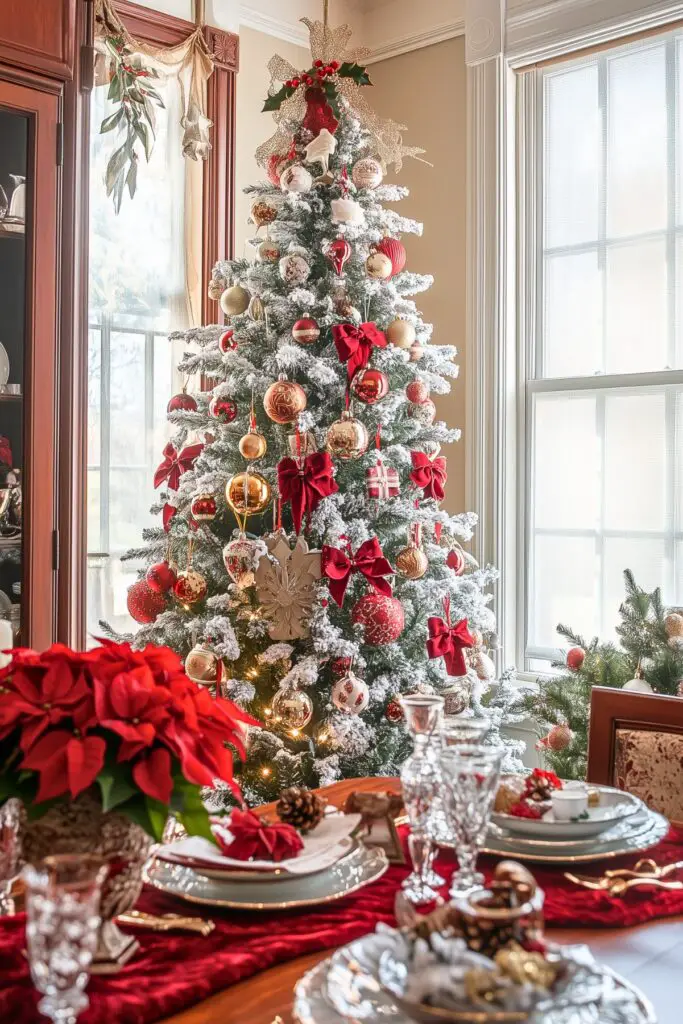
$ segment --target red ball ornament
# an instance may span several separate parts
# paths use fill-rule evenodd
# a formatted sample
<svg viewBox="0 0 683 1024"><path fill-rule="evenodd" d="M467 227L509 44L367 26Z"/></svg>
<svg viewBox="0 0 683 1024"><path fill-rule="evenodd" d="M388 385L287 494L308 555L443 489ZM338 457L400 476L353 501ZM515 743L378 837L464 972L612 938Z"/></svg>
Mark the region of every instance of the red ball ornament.
<svg viewBox="0 0 683 1024"><path fill-rule="evenodd" d="M226 424L231 423L237 416L238 412L236 404L230 399L219 397L214 397L209 404L209 412L210 416Z"/></svg>
<svg viewBox="0 0 683 1024"><path fill-rule="evenodd" d="M166 598L161 594L156 592L150 588L146 579L138 581L128 589L127 600L128 612L135 621L140 624L149 624L154 622L160 613L166 609Z"/></svg>
<svg viewBox="0 0 683 1024"><path fill-rule="evenodd" d="M403 720L404 714L402 707L399 701L394 697L388 702L384 713L387 720L393 724L396 724Z"/></svg>
<svg viewBox="0 0 683 1024"><path fill-rule="evenodd" d="M560 752L568 747L572 741L573 734L569 727L565 724L556 724L550 730L546 738L546 744L548 748L556 752Z"/></svg>
<svg viewBox="0 0 683 1024"><path fill-rule="evenodd" d="M298 343L306 345L311 344L318 340L321 332L319 325L316 320L308 316L305 316L295 322L292 328L292 336Z"/></svg>
<svg viewBox="0 0 683 1024"><path fill-rule="evenodd" d="M173 589L173 593L176 599L183 605L187 607L200 601L205 597L208 589L206 581L202 574L191 568L189 568L178 574Z"/></svg>
<svg viewBox="0 0 683 1024"><path fill-rule="evenodd" d="M446 564L452 569L456 576L460 576L464 574L467 564L465 555L463 549L458 546L450 550L446 559Z"/></svg>
<svg viewBox="0 0 683 1024"><path fill-rule="evenodd" d="M233 329L227 329L220 336L218 343L220 351L224 354L237 348L237 341L235 338Z"/></svg>
<svg viewBox="0 0 683 1024"><path fill-rule="evenodd" d="M211 521L216 517L217 511L217 503L214 494L203 493L195 496L191 503L191 514L194 519L199 522L204 521Z"/></svg>
<svg viewBox="0 0 683 1024"><path fill-rule="evenodd" d="M366 367L358 370L352 379L350 389L354 396L365 404L372 405L384 398L389 393L389 382L387 376L381 371L371 367Z"/></svg>
<svg viewBox="0 0 683 1024"><path fill-rule="evenodd" d="M166 560L153 565L147 570L146 577L146 582L150 590L158 594L163 594L169 591L174 585L176 578L176 573Z"/></svg>
<svg viewBox="0 0 683 1024"><path fill-rule="evenodd" d="M375 249L385 255L390 259L392 266L392 271L391 276L395 275L404 269L407 257L405 246L399 240L389 237L385 237L376 244Z"/></svg>
<svg viewBox="0 0 683 1024"><path fill-rule="evenodd" d="M402 604L397 598L375 593L371 593L363 596L353 608L351 617L354 624L360 624L364 626L364 642L371 646L380 646L392 643L399 637L404 627L404 612Z"/></svg>
<svg viewBox="0 0 683 1024"><path fill-rule="evenodd" d="M579 671L583 665L585 659L586 653L584 649L578 646L572 648L567 652L566 663L568 668L573 671Z"/></svg>
<svg viewBox="0 0 683 1024"><path fill-rule="evenodd" d="M424 382L420 380L415 380L406 386L406 396L409 401L416 404L420 404L426 401L430 395L430 391L428 385Z"/></svg>
<svg viewBox="0 0 683 1024"><path fill-rule="evenodd" d="M197 411L197 402L193 396L183 391L170 399L167 406L167 412L170 413L178 411Z"/></svg>
<svg viewBox="0 0 683 1024"><path fill-rule="evenodd" d="M337 238L329 244L326 254L337 275L341 275L344 267L350 258L352 253L352 248L349 242L343 238Z"/></svg>

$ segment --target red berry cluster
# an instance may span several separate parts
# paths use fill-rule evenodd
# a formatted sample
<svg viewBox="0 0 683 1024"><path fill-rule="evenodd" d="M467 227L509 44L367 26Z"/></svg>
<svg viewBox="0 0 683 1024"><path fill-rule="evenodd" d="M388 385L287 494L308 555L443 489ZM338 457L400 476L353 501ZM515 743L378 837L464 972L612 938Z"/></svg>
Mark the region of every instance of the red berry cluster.
<svg viewBox="0 0 683 1024"><path fill-rule="evenodd" d="M341 66L339 62L335 60L326 65L321 59L314 61L315 77L307 71L302 72L300 76L288 80L284 83L286 87L297 89L302 83L308 86L313 85L316 79L321 80L336 73Z"/></svg>

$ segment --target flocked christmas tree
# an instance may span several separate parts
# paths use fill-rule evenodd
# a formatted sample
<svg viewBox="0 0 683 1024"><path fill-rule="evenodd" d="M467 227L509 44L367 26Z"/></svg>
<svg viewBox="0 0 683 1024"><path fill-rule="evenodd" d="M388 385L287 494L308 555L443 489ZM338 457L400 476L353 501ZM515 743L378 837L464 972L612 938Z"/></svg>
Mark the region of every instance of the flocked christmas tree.
<svg viewBox="0 0 683 1024"><path fill-rule="evenodd" d="M570 644L565 663L554 665L560 673L542 681L539 689L525 697L525 705L530 715L549 730L539 743L549 766L564 779L584 779L586 774L591 694L593 686L621 688L636 692L683 696L683 617L678 610L665 608L659 588L650 593L638 586L630 570L624 570L626 597L619 610L620 621L616 629L618 644L602 642L596 637L589 642L567 625L558 625L558 632Z"/></svg>
<svg viewBox="0 0 683 1024"><path fill-rule="evenodd" d="M448 467L439 447L460 435L437 420L432 394L446 394L457 371L454 347L430 344L432 332L410 297L427 289L433 279L407 271L402 235L419 234L422 226L381 205L403 199L407 189L382 183L388 167L422 151L403 147L399 126L374 115L363 94L370 81L359 51L348 51L349 30L308 22L313 64L301 72L276 56L269 64L273 84L264 109L274 112L278 130L256 155L270 179L250 188L255 258L221 262L214 268L210 288L229 322L182 333L189 347L179 369L205 388L171 398L168 416L175 430L158 470L160 528L145 531L145 547L128 554L148 567L129 593L129 610L142 626L134 641L168 644L185 656L188 674L236 700L265 725L252 734L242 780L247 799L261 802L291 783L318 785L349 776L396 774L410 749L397 696L423 686L445 694L451 711L465 710L472 698L478 711L496 671L486 649L496 628L487 593L496 571L478 567L462 546L471 537L476 517L441 509ZM490 703L494 739L502 723L515 720L517 693L507 672ZM508 768L518 767L523 744L509 740Z"/></svg>

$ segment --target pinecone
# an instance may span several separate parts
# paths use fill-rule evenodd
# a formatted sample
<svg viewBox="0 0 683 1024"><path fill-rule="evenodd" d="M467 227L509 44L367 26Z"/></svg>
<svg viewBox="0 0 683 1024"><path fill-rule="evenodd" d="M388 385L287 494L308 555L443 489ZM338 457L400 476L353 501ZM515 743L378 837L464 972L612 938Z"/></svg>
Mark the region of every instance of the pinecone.
<svg viewBox="0 0 683 1024"><path fill-rule="evenodd" d="M276 805L276 811L281 821L292 826L302 833L307 833L313 830L323 818L327 801L322 797L306 788L293 786L281 791L279 799Z"/></svg>

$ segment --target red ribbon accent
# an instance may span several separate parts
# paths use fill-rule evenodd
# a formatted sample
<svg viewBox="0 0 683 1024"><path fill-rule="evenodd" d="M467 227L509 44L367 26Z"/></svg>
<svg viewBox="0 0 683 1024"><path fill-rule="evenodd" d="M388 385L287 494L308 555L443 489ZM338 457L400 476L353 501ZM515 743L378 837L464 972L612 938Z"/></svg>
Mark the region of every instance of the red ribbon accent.
<svg viewBox="0 0 683 1024"><path fill-rule="evenodd" d="M339 324L332 327L332 334L340 360L347 363L347 374L350 381L358 370L367 366L369 362L373 347L383 348L387 347L387 340L383 332L379 330L374 322L365 322L358 325L350 323Z"/></svg>
<svg viewBox="0 0 683 1024"><path fill-rule="evenodd" d="M463 619L452 626L439 617L429 617L428 622L429 638L427 642L427 650L430 658L443 657L449 676L461 676L466 674L467 670L463 649L474 647L474 639L468 629L468 619Z"/></svg>
<svg viewBox="0 0 683 1024"><path fill-rule="evenodd" d="M333 476L333 465L330 455L326 452L315 452L298 461L290 457L281 459L277 467L279 492L282 502L291 501L292 515L297 534L300 532L304 514L312 513L323 498L337 492L339 488Z"/></svg>
<svg viewBox="0 0 683 1024"><path fill-rule="evenodd" d="M313 136L317 136L324 127L333 135L339 123L324 93L320 87L316 86L305 90L306 112L301 126L312 132Z"/></svg>
<svg viewBox="0 0 683 1024"><path fill-rule="evenodd" d="M413 469L410 474L411 481L423 489L423 495L427 498L431 497L437 500L443 500L445 493L444 486L447 479L446 458L442 456L431 459L423 452L412 451L411 456Z"/></svg>
<svg viewBox="0 0 683 1024"><path fill-rule="evenodd" d="M164 480L168 480L168 488L177 491L181 475L191 469L203 449L204 445L199 443L185 447L178 453L170 441L163 450L164 459L156 470L154 477L154 487L158 488Z"/></svg>
<svg viewBox="0 0 683 1024"><path fill-rule="evenodd" d="M169 503L168 502L163 506L162 513L162 522L164 531L168 533L170 529L170 525L173 518L177 513L177 508Z"/></svg>
<svg viewBox="0 0 683 1024"><path fill-rule="evenodd" d="M352 572L360 572L376 591L388 597L392 595L391 584L383 577L394 574L394 570L383 554L378 539L374 537L360 545L354 556L332 546L323 545L321 562L322 574L328 578L330 594L339 606L343 605L345 594Z"/></svg>

